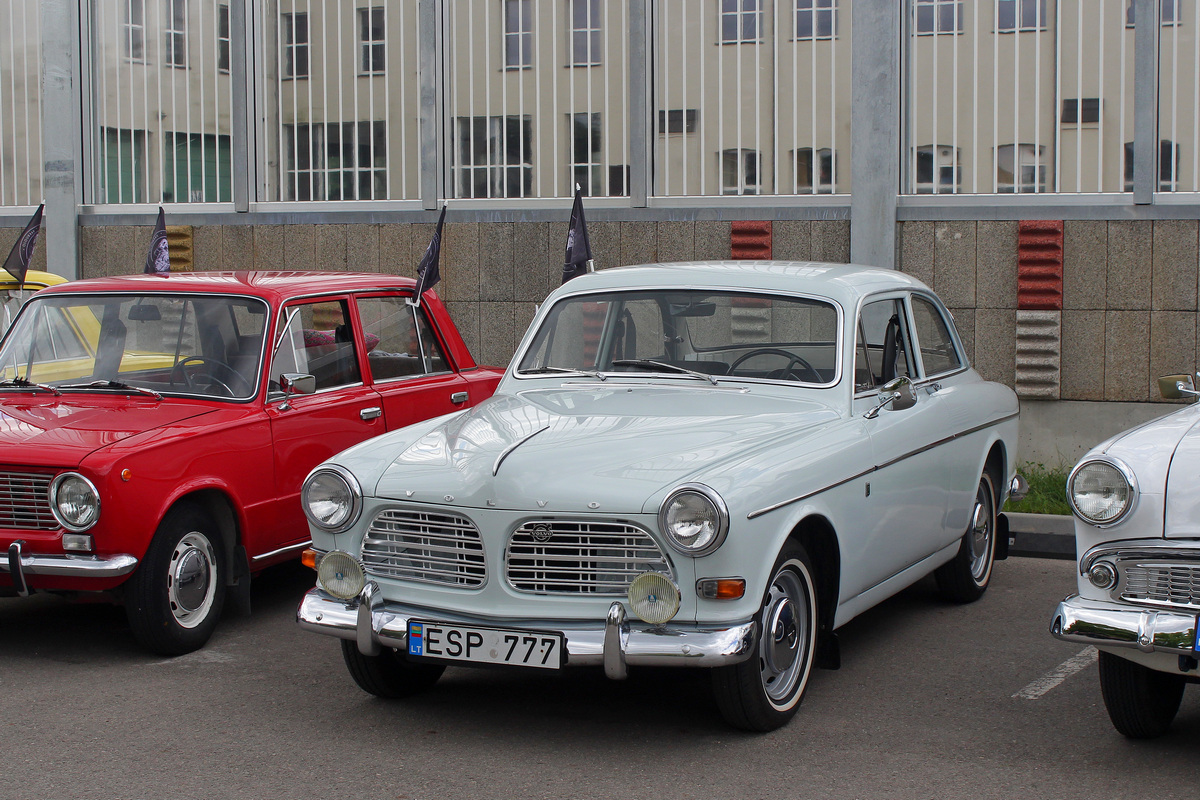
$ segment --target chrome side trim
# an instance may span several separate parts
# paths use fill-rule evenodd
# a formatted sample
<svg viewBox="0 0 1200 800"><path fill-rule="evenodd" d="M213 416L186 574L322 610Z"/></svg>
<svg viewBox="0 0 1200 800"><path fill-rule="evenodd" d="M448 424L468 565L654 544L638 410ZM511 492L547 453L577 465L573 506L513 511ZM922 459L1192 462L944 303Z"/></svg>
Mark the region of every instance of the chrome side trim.
<svg viewBox="0 0 1200 800"><path fill-rule="evenodd" d="M1019 412L1013 413L951 435L925 446L915 449L895 458L849 477L826 485L804 494L749 513L747 519L754 519L765 514L804 500L828 490L832 489L865 476L963 437L1001 424L1019 416Z"/></svg>
<svg viewBox="0 0 1200 800"><path fill-rule="evenodd" d="M1050 633L1061 640L1097 645L1136 648L1145 653L1163 652L1178 655L1196 656L1197 615L1166 611L1141 609L1136 607L1119 607L1111 603L1086 600L1073 594L1059 604L1050 623Z"/></svg>
<svg viewBox="0 0 1200 800"><path fill-rule="evenodd" d="M728 665L746 660L755 650L757 624L751 620L739 623L651 625L626 621L621 637L624 663L631 665L709 667ZM550 620L498 619L449 613L383 601L371 606L368 623L372 639L380 645L405 650L407 645L407 627L409 619L436 620L452 624L511 627L526 630L545 630L563 634L566 642L566 666L604 666L608 620ZM336 600L318 589L312 589L303 598L297 610L297 622L304 630L359 642L359 621L369 615L360 613L361 603Z"/></svg>
<svg viewBox="0 0 1200 800"><path fill-rule="evenodd" d="M1096 562L1102 558L1112 558L1118 560L1154 559L1152 560L1171 559L1200 562L1200 550L1195 546L1188 547L1180 546L1181 540L1141 539L1132 539L1106 542L1092 548L1084 553L1079 562L1080 575L1086 574Z"/></svg>
<svg viewBox="0 0 1200 800"><path fill-rule="evenodd" d="M311 539L304 542L291 545L252 557L251 561L258 561L267 559L272 557L290 552L307 548L312 544Z"/></svg>
<svg viewBox="0 0 1200 800"><path fill-rule="evenodd" d="M534 431L511 445L502 452L497 458L493 466L493 476L496 476L500 467L503 462L509 455L526 442L542 432L549 429L550 425L547 425Z"/></svg>
<svg viewBox="0 0 1200 800"><path fill-rule="evenodd" d="M17 557L19 572L25 575L82 577L87 578L106 578L123 576L130 573L137 567L138 559L129 554L120 554L106 557L69 555L25 555L18 546ZM15 555L11 546L8 559L0 559L0 571L10 574Z"/></svg>

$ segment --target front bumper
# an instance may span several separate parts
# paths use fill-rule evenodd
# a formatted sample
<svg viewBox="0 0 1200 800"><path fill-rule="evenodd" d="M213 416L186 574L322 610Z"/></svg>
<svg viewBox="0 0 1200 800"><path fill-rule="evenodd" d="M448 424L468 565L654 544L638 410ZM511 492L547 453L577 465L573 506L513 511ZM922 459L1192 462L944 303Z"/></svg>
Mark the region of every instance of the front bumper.
<svg viewBox="0 0 1200 800"><path fill-rule="evenodd" d="M18 593L23 596L30 593L26 576L41 576L99 578L111 578L124 576L132 572L138 564L138 559L131 555L122 554L105 557L74 555L29 555L24 553L20 542L14 542L8 549L6 557L0 555L0 572L9 574Z"/></svg>
<svg viewBox="0 0 1200 800"><path fill-rule="evenodd" d="M1145 653L1163 653L1192 656L1197 656L1197 615L1193 613L1119 606L1113 602L1087 600L1073 594L1059 604L1051 621L1050 632L1059 639L1102 646L1135 648Z"/></svg>
<svg viewBox="0 0 1200 800"><path fill-rule="evenodd" d="M347 602L335 599L315 588L306 593L297 611L297 622L303 629L357 642L359 650L367 656L379 653L381 645L406 650L408 620L413 619L489 627L500 625L524 630L560 632L565 638L568 666L603 665L609 678L620 679L626 676L626 665L714 667L738 663L750 657L756 644L757 626L754 620L732 625L704 625L670 624L655 627L639 621L630 623L620 602L612 603L605 621L498 620L436 611L383 601L374 582L369 582L357 600Z"/></svg>

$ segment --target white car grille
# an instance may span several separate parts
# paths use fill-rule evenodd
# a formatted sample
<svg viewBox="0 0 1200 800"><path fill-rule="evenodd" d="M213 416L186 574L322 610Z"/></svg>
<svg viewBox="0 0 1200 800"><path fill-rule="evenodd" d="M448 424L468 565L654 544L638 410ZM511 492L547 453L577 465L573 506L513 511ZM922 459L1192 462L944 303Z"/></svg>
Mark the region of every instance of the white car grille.
<svg viewBox="0 0 1200 800"><path fill-rule="evenodd" d="M60 527L51 510L49 503L49 486L52 480L52 475L9 471L0 472L0 528L17 529L54 530Z"/></svg>
<svg viewBox="0 0 1200 800"><path fill-rule="evenodd" d="M528 522L513 532L506 550L506 580L516 591L548 594L614 596L624 596L632 579L645 571L657 571L674 577L669 563L653 538L644 529L625 523L547 520Z"/></svg>
<svg viewBox="0 0 1200 800"><path fill-rule="evenodd" d="M1140 562L1123 566L1124 579L1121 585L1121 598L1127 600L1196 608L1200 608L1200 565Z"/></svg>
<svg viewBox="0 0 1200 800"><path fill-rule="evenodd" d="M441 513L401 509L389 509L378 514L371 523L362 545L362 559L366 573L378 577L467 588L481 587L487 580L487 570L484 551L478 529L468 518L452 513Z"/></svg>

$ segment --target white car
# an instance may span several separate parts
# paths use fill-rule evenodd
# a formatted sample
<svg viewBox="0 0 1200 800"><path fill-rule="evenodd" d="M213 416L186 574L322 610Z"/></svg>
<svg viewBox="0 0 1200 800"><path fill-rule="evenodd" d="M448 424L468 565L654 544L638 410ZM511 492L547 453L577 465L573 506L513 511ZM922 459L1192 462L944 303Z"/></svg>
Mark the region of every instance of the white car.
<svg viewBox="0 0 1200 800"><path fill-rule="evenodd" d="M1098 648L1101 693L1114 728L1129 738L1151 738L1165 733L1177 713L1186 684L1200 682L1200 641L1197 621L1200 605L1200 405L1193 404L1098 444L1082 458L1068 477L1067 494L1075 515L1076 551L1079 555L1078 592L1059 603L1051 622L1051 634L1063 640L1093 644ZM1159 380L1162 395L1169 399L1200 396L1190 375L1173 375Z"/></svg>
<svg viewBox="0 0 1200 800"><path fill-rule="evenodd" d="M777 728L794 714L816 665L837 665L836 628L931 572L949 599L968 603L983 594L1008 543L1001 507L1013 483L1019 407L1014 392L972 371L947 309L924 284L899 272L848 265L746 262L647 265L612 269L575 278L552 293L541 307L493 397L473 409L397 430L345 451L312 471L303 490L319 578L298 609L298 622L308 630L340 637L347 668L362 689L384 697L404 696L434 684L445 665L497 664L550 670L600 664L613 679L640 665L711 668L717 703L730 724L755 731Z"/></svg>

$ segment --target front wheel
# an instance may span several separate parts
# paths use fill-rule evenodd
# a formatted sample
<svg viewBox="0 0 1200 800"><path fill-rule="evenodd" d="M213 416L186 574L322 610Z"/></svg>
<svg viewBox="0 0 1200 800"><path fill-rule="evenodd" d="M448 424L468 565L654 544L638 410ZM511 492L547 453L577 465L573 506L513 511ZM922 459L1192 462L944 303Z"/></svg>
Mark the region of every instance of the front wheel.
<svg viewBox="0 0 1200 800"><path fill-rule="evenodd" d="M997 526L996 496L991 475L985 471L980 478L972 511L970 525L961 540L959 550L951 561L935 570L935 578L939 589L943 596L956 603L968 603L979 599L987 589L993 569L996 544Z"/></svg>
<svg viewBox="0 0 1200 800"><path fill-rule="evenodd" d="M378 656L363 656L355 641L341 640L343 659L355 683L363 690L378 697L393 699L407 697L432 687L444 672L444 666L439 664L410 663L394 649L385 647Z"/></svg>
<svg viewBox="0 0 1200 800"><path fill-rule="evenodd" d="M1124 736L1137 739L1156 738L1167 731L1179 708L1186 681L1182 676L1156 671L1107 652L1099 652L1099 673L1102 697L1114 727Z"/></svg>
<svg viewBox="0 0 1200 800"><path fill-rule="evenodd" d="M218 531L210 516L196 506L179 506L169 512L160 525L141 564L128 582L125 593L125 609L132 632L140 644L155 653L167 656L181 655L201 648L210 637L220 617L225 595L224 578Z"/></svg>
<svg viewBox="0 0 1200 800"><path fill-rule="evenodd" d="M788 543L778 558L757 619L759 632L755 654L741 663L713 669L713 688L718 707L727 722L737 728L754 731L770 731L785 725L795 713L805 693L814 663L818 614L818 604L810 560L800 544Z"/></svg>

